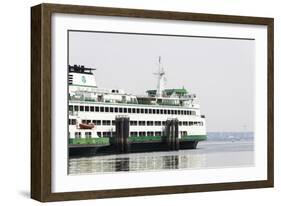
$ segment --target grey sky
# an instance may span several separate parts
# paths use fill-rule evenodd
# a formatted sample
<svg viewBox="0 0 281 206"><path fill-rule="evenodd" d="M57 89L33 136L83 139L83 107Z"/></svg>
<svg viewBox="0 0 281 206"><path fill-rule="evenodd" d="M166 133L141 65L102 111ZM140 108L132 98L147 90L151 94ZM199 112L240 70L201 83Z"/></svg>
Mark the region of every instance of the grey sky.
<svg viewBox="0 0 281 206"><path fill-rule="evenodd" d="M255 40L241 40L209 38L163 36L126 34L122 34L83 32L69 32L69 64L78 64L98 68L95 72L98 87L107 88L121 88L128 92L136 94L144 94L146 90L156 88L157 82L156 77L152 74L158 70L158 56L162 56L162 62L166 72L167 81L166 88L182 88L183 86L191 93L196 93L198 98L197 102L201 104L201 113L206 115L207 125L207 131L253 131L254 123L254 98Z"/></svg>

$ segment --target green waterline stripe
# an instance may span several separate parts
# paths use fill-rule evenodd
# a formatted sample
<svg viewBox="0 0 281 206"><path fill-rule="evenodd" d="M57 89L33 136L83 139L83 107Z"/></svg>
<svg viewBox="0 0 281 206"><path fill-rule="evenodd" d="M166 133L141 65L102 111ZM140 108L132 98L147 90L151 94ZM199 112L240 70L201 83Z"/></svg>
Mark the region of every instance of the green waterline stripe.
<svg viewBox="0 0 281 206"><path fill-rule="evenodd" d="M98 138L85 138L69 139L69 144L75 145L78 144L91 144L102 145L109 144L110 142L110 138L108 137L102 137ZM135 142L141 142L156 141L160 141L162 140L162 136L145 136L141 137L137 136L131 136L128 138L130 142L134 143ZM207 139L207 135L190 135L188 136L183 136L178 140L183 141L202 141Z"/></svg>

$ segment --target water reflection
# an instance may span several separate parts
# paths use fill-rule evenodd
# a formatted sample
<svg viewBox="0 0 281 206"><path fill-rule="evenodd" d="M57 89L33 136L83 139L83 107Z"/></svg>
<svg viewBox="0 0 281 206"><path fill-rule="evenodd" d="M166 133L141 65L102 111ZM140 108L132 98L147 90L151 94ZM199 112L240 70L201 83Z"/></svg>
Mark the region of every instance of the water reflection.
<svg viewBox="0 0 281 206"><path fill-rule="evenodd" d="M106 173L130 171L153 171L162 170L185 169L213 168L254 166L254 146L253 141L210 142L206 141L207 142L202 142L196 150L182 150L171 152L132 153L128 154L116 155L98 156L78 158L69 158L69 174L75 175L78 174L93 174Z"/></svg>
<svg viewBox="0 0 281 206"><path fill-rule="evenodd" d="M205 154L192 154L180 152L163 152L157 153L152 153L126 154L119 155L101 156L78 158L71 158L69 161L69 174L77 174L98 173L128 171L142 171L165 170L175 169L194 168L199 168L205 166Z"/></svg>

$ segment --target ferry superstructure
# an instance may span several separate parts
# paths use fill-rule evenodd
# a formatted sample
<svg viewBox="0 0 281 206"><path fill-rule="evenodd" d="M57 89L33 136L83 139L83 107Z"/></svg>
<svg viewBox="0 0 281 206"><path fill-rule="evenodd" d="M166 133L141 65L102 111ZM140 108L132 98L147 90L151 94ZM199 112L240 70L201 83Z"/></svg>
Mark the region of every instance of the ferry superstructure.
<svg viewBox="0 0 281 206"><path fill-rule="evenodd" d="M180 141L186 141L191 143L195 149L198 142L206 139L206 125L205 116L200 113L200 105L195 102L196 94L189 94L185 88L181 88L165 89L165 72L159 57L159 65L158 72L156 73L158 80L156 89L147 91L147 95L141 96L127 93L120 89L104 89L97 86L94 72L96 68L88 68L78 65L68 66L68 74L69 94L68 98L69 128L69 145L99 145L108 144L115 135L115 119L119 116L127 116L130 120L130 125L129 138L131 142L158 141L165 136L165 124L168 119L177 119L179 127L178 137Z"/></svg>

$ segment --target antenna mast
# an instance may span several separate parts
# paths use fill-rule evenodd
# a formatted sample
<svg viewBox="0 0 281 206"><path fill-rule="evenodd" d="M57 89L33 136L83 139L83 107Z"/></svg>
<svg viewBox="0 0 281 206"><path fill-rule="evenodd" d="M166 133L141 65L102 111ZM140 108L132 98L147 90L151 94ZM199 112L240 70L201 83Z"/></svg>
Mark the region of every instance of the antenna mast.
<svg viewBox="0 0 281 206"><path fill-rule="evenodd" d="M164 89L164 78L165 72L161 62L161 56L159 56L158 61L158 71L157 73L153 73L158 76L157 90L156 95L158 97L162 97Z"/></svg>

